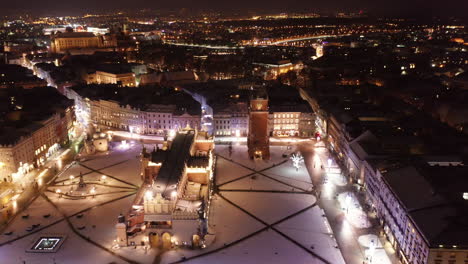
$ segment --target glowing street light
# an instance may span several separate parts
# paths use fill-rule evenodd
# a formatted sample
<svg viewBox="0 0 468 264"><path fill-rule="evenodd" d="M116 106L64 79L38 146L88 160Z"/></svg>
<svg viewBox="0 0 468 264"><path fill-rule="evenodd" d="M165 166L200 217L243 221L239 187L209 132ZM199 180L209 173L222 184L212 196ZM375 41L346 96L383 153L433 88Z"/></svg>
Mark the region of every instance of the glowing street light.
<svg viewBox="0 0 468 264"><path fill-rule="evenodd" d="M153 192L151 190L147 190L145 193L145 196L146 200L152 200L153 198Z"/></svg>
<svg viewBox="0 0 468 264"><path fill-rule="evenodd" d="M129 145L127 141L126 140L122 140L121 145L120 143L120 148L125 150L128 149L129 149Z"/></svg>
<svg viewBox="0 0 468 264"><path fill-rule="evenodd" d="M176 134L176 131L174 129L170 129L172 130L169 130L169 136L170 138L174 138Z"/></svg>
<svg viewBox="0 0 468 264"><path fill-rule="evenodd" d="M172 199L175 199L177 196L177 191L172 191L171 195Z"/></svg>

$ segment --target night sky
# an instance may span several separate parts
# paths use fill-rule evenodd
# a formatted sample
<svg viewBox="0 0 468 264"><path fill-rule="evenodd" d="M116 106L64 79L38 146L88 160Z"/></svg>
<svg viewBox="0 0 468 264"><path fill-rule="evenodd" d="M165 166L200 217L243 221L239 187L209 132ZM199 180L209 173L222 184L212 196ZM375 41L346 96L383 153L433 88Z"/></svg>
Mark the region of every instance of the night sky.
<svg viewBox="0 0 468 264"><path fill-rule="evenodd" d="M354 11L364 10L376 15L419 16L424 16L428 17L433 16L451 16L466 17L468 13L468 1L464 0L392 0L388 1L380 0L324 0L320 1L314 0L258 0L254 1L244 0L204 0L200 1L188 0L153 1L145 0L14 0L0 0L0 5L4 8L13 8L32 9L38 12L62 12L73 13L96 10L108 10L114 8L139 8L143 7L152 8L180 8L184 7L191 8L221 10L219 11L238 9L247 10L253 8L265 10L271 9L289 11L304 11L304 10L321 12Z"/></svg>

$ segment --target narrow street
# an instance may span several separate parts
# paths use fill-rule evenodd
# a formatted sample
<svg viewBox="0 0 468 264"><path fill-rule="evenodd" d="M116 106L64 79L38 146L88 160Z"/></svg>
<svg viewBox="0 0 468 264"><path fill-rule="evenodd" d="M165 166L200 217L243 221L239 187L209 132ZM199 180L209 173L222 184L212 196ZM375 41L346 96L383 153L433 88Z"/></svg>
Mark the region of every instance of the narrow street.
<svg viewBox="0 0 468 264"><path fill-rule="evenodd" d="M360 239L370 236L378 238L380 242L373 255L374 261L366 263L377 263L382 264L389 263L398 263L393 250L388 242L380 233L379 227L376 219L368 217L370 223L370 227L358 228L354 226L348 221L346 211L343 210L342 206L338 200L338 195L346 193L354 193L362 207L363 203L363 193L358 191L354 186L345 181L342 185L327 183L332 180L328 177L326 172L329 155L328 151L323 145L319 146L312 142L305 142L300 145L299 149L304 157L304 162L311 178L312 182L316 188L315 191L320 194L317 203L324 211L328 219L340 249L347 264L360 264L365 263L369 248L360 243Z"/></svg>

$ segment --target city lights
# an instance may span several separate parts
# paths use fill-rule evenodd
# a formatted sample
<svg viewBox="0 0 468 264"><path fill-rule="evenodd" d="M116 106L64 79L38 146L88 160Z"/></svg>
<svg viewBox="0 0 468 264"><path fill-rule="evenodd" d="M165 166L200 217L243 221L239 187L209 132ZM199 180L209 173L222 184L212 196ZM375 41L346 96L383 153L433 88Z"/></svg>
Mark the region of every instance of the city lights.
<svg viewBox="0 0 468 264"><path fill-rule="evenodd" d="M122 140L120 145L119 148L123 150L128 150L130 146L126 140Z"/></svg>
<svg viewBox="0 0 468 264"><path fill-rule="evenodd" d="M463 224L468 210L468 168L465 164L468 140L468 38L465 2L440 3L435 1L384 1L378 4L355 0L312 3L302 0L293 3L259 0L255 8L240 2L187 3L181 8L161 8L155 3L125 9L123 0L97 0L101 10L81 2L81 10L67 9L68 2L49 0L40 11L36 0L19 0L20 11L8 3L0 9L0 107L0 192L1 262L76 263L109 263L116 260L131 263L174 263L196 261L211 263L308 263L315 261L337 264L393 264L399 262L425 264L462 261L468 253L468 232ZM93 245L82 247L83 240Z"/></svg>
<svg viewBox="0 0 468 264"><path fill-rule="evenodd" d="M151 190L147 190L145 193L145 198L148 200L152 200L153 198L153 192Z"/></svg>

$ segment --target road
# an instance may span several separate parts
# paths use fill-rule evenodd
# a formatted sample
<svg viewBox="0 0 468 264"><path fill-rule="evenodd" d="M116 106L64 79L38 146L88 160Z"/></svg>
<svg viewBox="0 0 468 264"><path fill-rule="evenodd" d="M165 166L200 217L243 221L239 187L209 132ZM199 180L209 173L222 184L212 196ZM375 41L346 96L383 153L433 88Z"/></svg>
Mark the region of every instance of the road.
<svg viewBox="0 0 468 264"><path fill-rule="evenodd" d="M360 264L365 263L366 255L366 248L361 245L358 240L360 236L372 234L379 235L380 231L376 219L369 219L373 227L367 228L356 228L348 223L345 214L336 198L337 194L345 192L354 192L362 204L363 193L357 191L355 187L348 183L343 186L335 186L330 190L326 190L323 184L327 177L325 172L320 166L325 166L330 155L324 146L316 146L316 142L304 142L298 146L304 158L305 164L317 192L321 193L318 200L319 207L323 208L328 219L338 244L345 260L349 264ZM389 243L382 236L378 236L383 245L383 249L380 249L384 259L388 259L387 263L399 263Z"/></svg>

